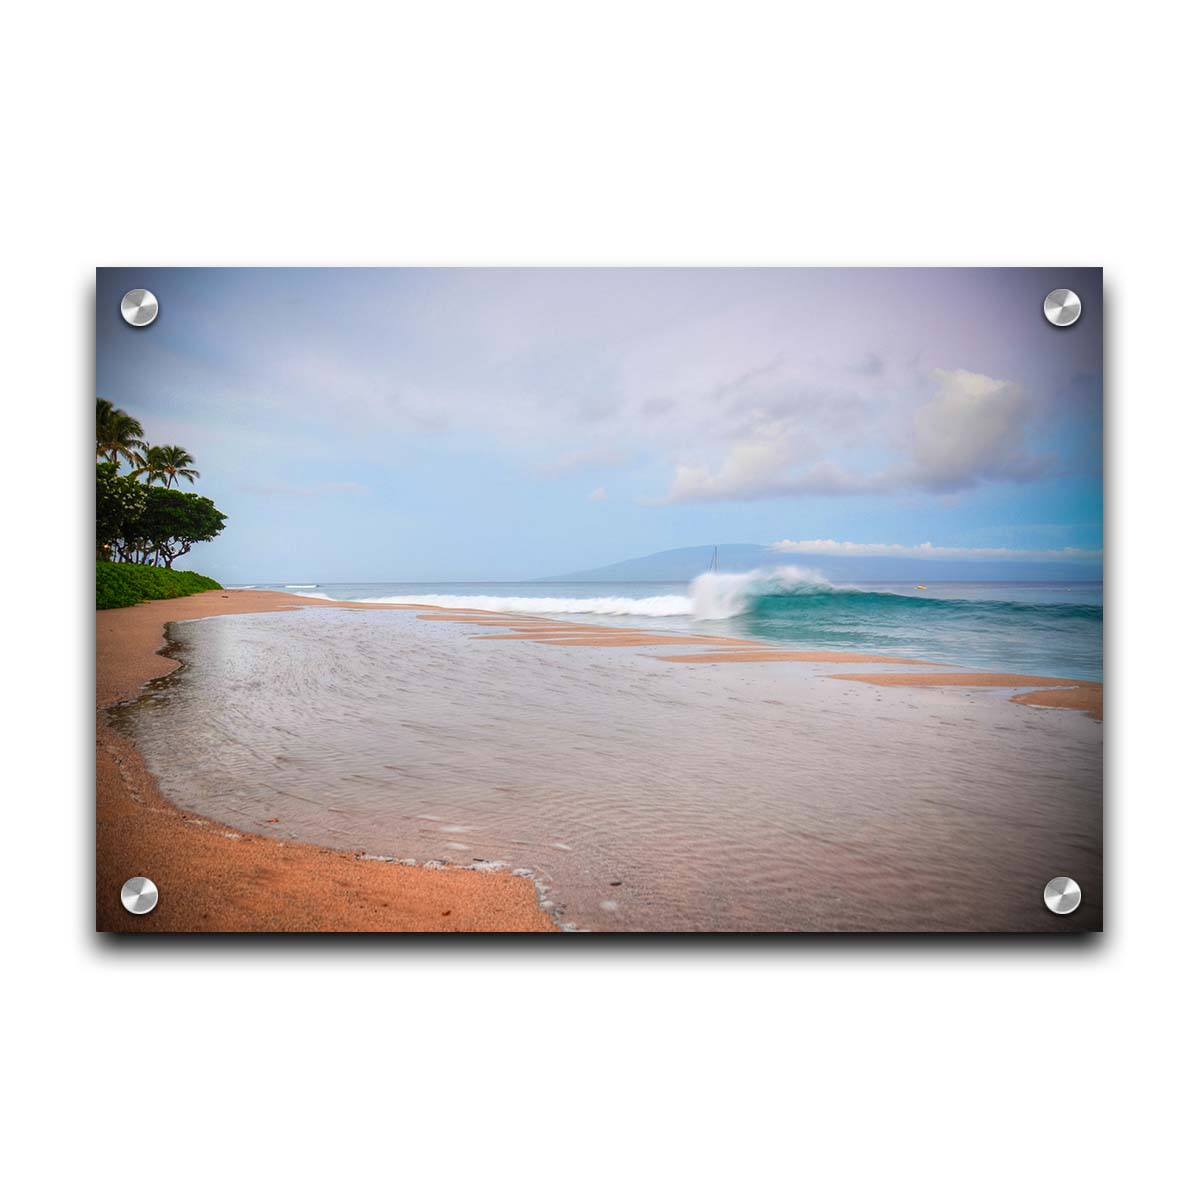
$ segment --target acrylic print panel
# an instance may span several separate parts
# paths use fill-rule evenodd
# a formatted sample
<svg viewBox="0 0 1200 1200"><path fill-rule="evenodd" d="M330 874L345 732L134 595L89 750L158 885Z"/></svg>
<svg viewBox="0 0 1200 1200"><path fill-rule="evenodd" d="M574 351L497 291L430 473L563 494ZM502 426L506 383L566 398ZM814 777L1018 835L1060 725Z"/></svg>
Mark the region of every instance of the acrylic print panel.
<svg viewBox="0 0 1200 1200"><path fill-rule="evenodd" d="M1101 929L1102 563L1102 282L1095 269L237 270L101 269L97 285L97 925L112 931L1083 932Z"/></svg>

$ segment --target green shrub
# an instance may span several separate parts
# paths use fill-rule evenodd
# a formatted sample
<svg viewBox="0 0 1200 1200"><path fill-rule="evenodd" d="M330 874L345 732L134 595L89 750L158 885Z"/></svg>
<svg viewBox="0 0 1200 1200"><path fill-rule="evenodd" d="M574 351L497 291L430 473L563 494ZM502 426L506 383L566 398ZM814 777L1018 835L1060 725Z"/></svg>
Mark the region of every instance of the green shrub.
<svg viewBox="0 0 1200 1200"><path fill-rule="evenodd" d="M221 588L217 581L196 573L138 564L115 563L98 561L96 565L96 609L108 609L129 606L142 601L178 597Z"/></svg>

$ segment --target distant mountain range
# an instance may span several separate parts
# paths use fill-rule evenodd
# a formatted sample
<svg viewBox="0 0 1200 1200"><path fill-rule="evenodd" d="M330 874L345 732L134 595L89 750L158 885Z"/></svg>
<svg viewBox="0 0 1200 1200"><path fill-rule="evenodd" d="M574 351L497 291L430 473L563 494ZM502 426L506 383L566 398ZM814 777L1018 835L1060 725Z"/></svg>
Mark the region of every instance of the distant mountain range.
<svg viewBox="0 0 1200 1200"><path fill-rule="evenodd" d="M719 571L736 573L786 565L814 568L831 581L844 582L876 581L1049 581L1056 580L1077 581L1098 579L1102 573L1096 564L1063 562L971 561L932 559L803 555L778 553L765 545L740 543L716 545ZM545 578L542 582L687 582L708 569L713 557L713 544L672 549L595 568Z"/></svg>

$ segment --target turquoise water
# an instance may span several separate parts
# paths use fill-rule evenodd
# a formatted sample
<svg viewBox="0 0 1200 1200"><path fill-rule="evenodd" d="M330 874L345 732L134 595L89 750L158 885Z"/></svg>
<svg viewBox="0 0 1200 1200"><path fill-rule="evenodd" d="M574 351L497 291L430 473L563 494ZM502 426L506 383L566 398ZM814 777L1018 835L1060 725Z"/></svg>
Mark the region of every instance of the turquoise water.
<svg viewBox="0 0 1200 1200"><path fill-rule="evenodd" d="M667 628L744 637L817 649L839 649L925 659L964 667L1099 680L1102 676L1103 589L1101 583L932 583L923 589L913 582L830 583L814 572L786 567L777 571L702 575L688 583L530 583L397 582L357 583L314 581L304 588L276 582L255 585L333 599L433 604L555 616L648 628Z"/></svg>
<svg viewBox="0 0 1200 1200"><path fill-rule="evenodd" d="M830 649L860 649L906 657L927 658L966 666L1087 679L1102 679L1102 585L930 584L924 592L903 584L860 585L861 591L838 589L827 593L760 596L748 612L733 622L750 637L797 642Z"/></svg>

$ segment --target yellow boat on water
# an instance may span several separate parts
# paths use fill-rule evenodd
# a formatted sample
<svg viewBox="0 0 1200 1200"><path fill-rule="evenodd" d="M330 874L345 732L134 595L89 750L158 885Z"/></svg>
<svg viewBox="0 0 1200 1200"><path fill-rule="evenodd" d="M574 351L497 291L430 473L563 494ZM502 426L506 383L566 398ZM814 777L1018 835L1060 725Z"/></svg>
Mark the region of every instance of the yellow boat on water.
<svg viewBox="0 0 1200 1200"><path fill-rule="evenodd" d="M927 590L926 585L916 585L919 591L920 590Z"/></svg>

